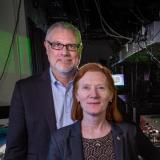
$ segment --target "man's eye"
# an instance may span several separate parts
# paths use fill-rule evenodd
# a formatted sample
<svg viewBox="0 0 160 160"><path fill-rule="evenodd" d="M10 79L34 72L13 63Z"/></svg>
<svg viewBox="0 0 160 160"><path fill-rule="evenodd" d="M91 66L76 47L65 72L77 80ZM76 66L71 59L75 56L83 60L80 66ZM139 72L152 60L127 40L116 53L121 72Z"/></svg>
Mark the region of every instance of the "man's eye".
<svg viewBox="0 0 160 160"><path fill-rule="evenodd" d="M76 44L68 44L68 47L71 49L76 49L77 45L76 47Z"/></svg>
<svg viewBox="0 0 160 160"><path fill-rule="evenodd" d="M63 45L60 43L55 43L54 46L57 47L61 47Z"/></svg>

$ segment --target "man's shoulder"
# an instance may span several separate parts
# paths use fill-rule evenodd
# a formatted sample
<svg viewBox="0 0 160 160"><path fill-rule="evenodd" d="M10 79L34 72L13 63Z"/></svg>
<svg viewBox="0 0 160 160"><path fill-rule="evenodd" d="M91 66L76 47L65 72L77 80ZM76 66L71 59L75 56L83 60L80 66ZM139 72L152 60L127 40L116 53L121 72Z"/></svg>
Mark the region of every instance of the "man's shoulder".
<svg viewBox="0 0 160 160"><path fill-rule="evenodd" d="M44 72L34 75L21 79L16 82L18 85L31 84L29 83L33 84L31 83L36 83L41 80L44 80L49 78L49 72L50 71L46 70Z"/></svg>
<svg viewBox="0 0 160 160"><path fill-rule="evenodd" d="M31 81L34 81L40 78L42 74L43 73L35 75L34 75L27 77L24 78L17 81L17 83L27 83Z"/></svg>

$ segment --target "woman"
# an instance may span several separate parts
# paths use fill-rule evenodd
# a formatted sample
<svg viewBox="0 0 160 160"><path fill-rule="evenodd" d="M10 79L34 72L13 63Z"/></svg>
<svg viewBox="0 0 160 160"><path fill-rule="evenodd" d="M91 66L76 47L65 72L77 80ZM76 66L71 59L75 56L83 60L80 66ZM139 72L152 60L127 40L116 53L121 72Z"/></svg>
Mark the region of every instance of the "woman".
<svg viewBox="0 0 160 160"><path fill-rule="evenodd" d="M115 88L111 73L107 68L99 64L93 63L88 63L80 68L74 78L73 95L72 118L73 120L78 121L73 124L69 126L63 128L59 130L52 136L51 141L48 160L138 160L139 155L145 158L145 160L156 160L160 159L160 154L156 148L152 144L144 134L132 124L121 123L122 119L120 114L117 109L116 100L117 97Z"/></svg>

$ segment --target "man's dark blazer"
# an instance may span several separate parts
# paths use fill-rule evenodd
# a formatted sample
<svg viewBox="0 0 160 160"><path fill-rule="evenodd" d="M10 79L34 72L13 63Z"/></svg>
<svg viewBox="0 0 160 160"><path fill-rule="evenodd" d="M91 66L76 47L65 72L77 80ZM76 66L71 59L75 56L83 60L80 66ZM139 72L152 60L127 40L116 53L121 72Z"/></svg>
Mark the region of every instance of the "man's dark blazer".
<svg viewBox="0 0 160 160"><path fill-rule="evenodd" d="M119 124L117 124L111 123L112 129L113 139L113 143L116 159L117 160L138 160L138 155L144 156L145 160L159 160L160 158L160 153L157 148L156 149L145 135L132 124L123 123ZM82 144L81 125L79 121L69 126L62 128L58 130L52 135L50 147L49 151L48 160L83 160L83 153Z"/></svg>
<svg viewBox="0 0 160 160"><path fill-rule="evenodd" d="M7 138L7 144L5 156L5 160L46 160L46 158L48 151L50 139L50 135L56 130L56 123L55 116L53 99L51 86L51 82L49 74L49 70L46 70L42 75L36 76L31 77L24 80L21 80L16 83L14 91L12 98L10 109L9 122L9 128Z"/></svg>

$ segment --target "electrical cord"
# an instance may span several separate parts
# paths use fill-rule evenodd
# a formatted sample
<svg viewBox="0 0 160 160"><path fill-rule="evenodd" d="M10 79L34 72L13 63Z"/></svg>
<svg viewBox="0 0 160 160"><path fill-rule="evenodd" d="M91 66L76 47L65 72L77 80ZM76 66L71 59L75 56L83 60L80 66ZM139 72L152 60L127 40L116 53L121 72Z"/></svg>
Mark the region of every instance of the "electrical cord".
<svg viewBox="0 0 160 160"><path fill-rule="evenodd" d="M15 25L13 34L11 42L9 49L9 51L4 65L1 76L0 77L0 81L1 81L4 75L8 62L9 58L11 54L11 50L15 39L15 36L16 34L19 21L20 10L21 4L21 0L19 0L18 10L17 11L16 24Z"/></svg>
<svg viewBox="0 0 160 160"><path fill-rule="evenodd" d="M95 1L96 7L99 15L102 28L107 35L111 37L117 38L126 39L130 41L134 40L132 39L134 38L124 36L118 33L110 27L108 23L107 23L102 15L98 4L96 0ZM104 28L103 22L105 24L112 33L115 33L113 34L112 34L106 31L105 26Z"/></svg>

